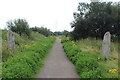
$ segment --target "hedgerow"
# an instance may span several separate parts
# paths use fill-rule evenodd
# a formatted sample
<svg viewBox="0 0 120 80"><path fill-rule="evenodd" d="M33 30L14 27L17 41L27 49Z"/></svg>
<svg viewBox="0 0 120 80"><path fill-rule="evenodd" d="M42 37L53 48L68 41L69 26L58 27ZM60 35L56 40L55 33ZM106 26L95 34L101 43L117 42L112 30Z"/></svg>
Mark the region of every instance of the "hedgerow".
<svg viewBox="0 0 120 80"><path fill-rule="evenodd" d="M66 53L68 57L72 62L75 66L76 70L80 77L81 78L101 78L105 76L101 74L106 72L105 71L103 67L103 65L102 67L99 63L98 65L98 62L103 60L103 59L99 54L97 55L98 54L83 51L82 52L75 42L69 40L69 38L67 38L63 37L61 42L63 45L64 50Z"/></svg>
<svg viewBox="0 0 120 80"><path fill-rule="evenodd" d="M76 61L76 58L75 58L79 51L80 53L81 51L76 45L73 41L71 41L67 38L63 38L65 39L62 39L61 43L63 43L63 47L69 59L74 63L76 63L77 59Z"/></svg>
<svg viewBox="0 0 120 80"><path fill-rule="evenodd" d="M2 68L2 77L3 79L10 78L34 78L35 75L38 71L43 65L43 63L44 59L47 54L49 50L52 46L52 45L55 40L55 38L50 37L48 38L44 38L46 39L36 41L32 44L28 45L24 45L25 50L22 52L21 52L17 55L13 57L8 59L7 61L3 63Z"/></svg>

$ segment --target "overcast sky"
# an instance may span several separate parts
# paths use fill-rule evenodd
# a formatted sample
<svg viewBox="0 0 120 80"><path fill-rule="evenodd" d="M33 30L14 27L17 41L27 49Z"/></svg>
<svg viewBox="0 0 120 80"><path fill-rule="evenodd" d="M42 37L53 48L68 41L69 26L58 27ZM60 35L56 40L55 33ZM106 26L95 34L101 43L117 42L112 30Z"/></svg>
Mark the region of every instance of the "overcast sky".
<svg viewBox="0 0 120 80"><path fill-rule="evenodd" d="M77 9L78 3L81 2L90 2L90 0L0 0L0 28L4 29L6 27L6 23L7 21L12 19L12 20L20 18L23 18L27 20L31 28L32 27L36 26L40 27L42 26L46 27L52 31L61 31L66 30L70 31L72 30L70 24L74 19L73 16L73 11L74 13ZM114 0L114 1L118 2L120 0ZM111 1L109 0L108 0L106 1Z"/></svg>

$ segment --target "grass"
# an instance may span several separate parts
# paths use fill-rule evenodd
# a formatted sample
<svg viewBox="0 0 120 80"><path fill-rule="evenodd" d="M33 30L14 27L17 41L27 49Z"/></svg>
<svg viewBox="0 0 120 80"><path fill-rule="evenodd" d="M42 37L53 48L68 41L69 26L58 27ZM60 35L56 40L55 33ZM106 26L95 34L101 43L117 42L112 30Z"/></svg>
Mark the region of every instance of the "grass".
<svg viewBox="0 0 120 80"><path fill-rule="evenodd" d="M55 38L51 37L50 38L46 38L41 40L35 41L34 43L27 45L23 45L25 46L25 50L22 52L21 52L15 56L10 58L5 62L3 64L3 72L2 76L4 79L9 78L34 78L38 71L43 65L44 63L44 59L48 53L48 52L52 45L55 40Z"/></svg>
<svg viewBox="0 0 120 80"><path fill-rule="evenodd" d="M77 72L80 77L81 78L118 78L118 50L117 52L118 48L118 43L115 43L111 42L111 55L107 59L102 56L102 40L97 40L93 38L91 38L80 40L76 42L69 40L69 38L63 37L61 42L63 45L64 50L66 53L66 54L69 59L75 66ZM91 80L93 79L89 79Z"/></svg>
<svg viewBox="0 0 120 80"><path fill-rule="evenodd" d="M8 58L12 57L17 54L23 51L24 49L23 45L31 44L36 41L39 40L43 39L46 37L44 36L43 35L36 32L32 32L31 37L30 39L25 36L20 36L17 34L13 32L13 34L15 38L15 49L14 50L12 49L8 49L7 44L7 32L9 31L5 30L2 30L2 59L4 62L8 60L6 59L10 59Z"/></svg>
<svg viewBox="0 0 120 80"><path fill-rule="evenodd" d="M47 55L47 52L48 54L50 48L51 48L53 43L55 40L55 38L53 37L46 37L36 32L32 32L31 37L29 40L26 36L19 36L18 34L14 33L13 33L15 37L15 49L8 49L7 46L7 32L8 32L7 30L3 30L2 38L3 42L2 45L3 43L2 50L3 50L2 53L2 61L3 59L2 65L3 63L2 68L2 72L3 70L2 77L6 80L8 80L5 78L34 78L37 73L43 65L44 63L44 59ZM1 62L0 64L1 66Z"/></svg>
<svg viewBox="0 0 120 80"><path fill-rule="evenodd" d="M102 40L97 40L94 38L86 38L88 39L84 39L77 42L76 43L80 48L82 51L86 51L92 53L98 54L102 55ZM118 71L118 44L120 44L120 43L111 42L111 53L109 54L111 54L107 60L106 61L102 61L98 63L101 64L103 64L105 69L108 71L111 69L117 69ZM116 73L112 74L108 72L105 74L110 76L109 77L115 78L118 77L118 73Z"/></svg>

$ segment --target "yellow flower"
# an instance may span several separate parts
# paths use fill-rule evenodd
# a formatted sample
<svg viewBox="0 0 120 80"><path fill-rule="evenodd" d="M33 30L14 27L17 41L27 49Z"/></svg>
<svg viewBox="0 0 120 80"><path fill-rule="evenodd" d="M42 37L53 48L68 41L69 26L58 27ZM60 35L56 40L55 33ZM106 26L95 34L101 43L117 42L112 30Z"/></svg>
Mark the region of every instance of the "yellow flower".
<svg viewBox="0 0 120 80"><path fill-rule="evenodd" d="M109 73L116 73L117 71L117 69L111 69L110 68Z"/></svg>

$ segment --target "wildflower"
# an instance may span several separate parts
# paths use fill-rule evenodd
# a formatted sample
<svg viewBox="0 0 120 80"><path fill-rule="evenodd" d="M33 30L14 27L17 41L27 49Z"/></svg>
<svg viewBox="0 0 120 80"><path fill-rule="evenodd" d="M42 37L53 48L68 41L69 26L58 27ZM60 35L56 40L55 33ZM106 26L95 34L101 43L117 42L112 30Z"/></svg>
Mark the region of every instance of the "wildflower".
<svg viewBox="0 0 120 80"><path fill-rule="evenodd" d="M110 68L109 73L116 73L117 71L117 69L111 69Z"/></svg>

